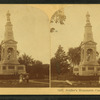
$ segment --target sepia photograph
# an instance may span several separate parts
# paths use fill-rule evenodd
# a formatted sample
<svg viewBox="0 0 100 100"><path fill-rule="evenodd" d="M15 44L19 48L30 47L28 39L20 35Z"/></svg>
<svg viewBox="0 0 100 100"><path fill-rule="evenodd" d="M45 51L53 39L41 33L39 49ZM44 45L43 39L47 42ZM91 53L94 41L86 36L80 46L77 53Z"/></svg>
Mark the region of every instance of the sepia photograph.
<svg viewBox="0 0 100 100"><path fill-rule="evenodd" d="M25 5L21 5L9 4L5 5L1 4L0 7L0 52L0 87L15 87L13 88L20 87L49 87L49 75L50 55L50 36L49 21L47 16L44 12L39 9L38 8Z"/></svg>
<svg viewBox="0 0 100 100"><path fill-rule="evenodd" d="M77 5L73 5L65 6L61 5L59 10L56 11L51 18L50 28L51 36L51 87L59 87L59 88L63 87L67 88L68 87L100 87L100 37L100 24L99 17L100 19L100 14L99 9L100 11L100 5L88 5L90 4L83 5L85 4L81 5L75 4Z"/></svg>
<svg viewBox="0 0 100 100"><path fill-rule="evenodd" d="M50 94L77 94L88 93L92 94L96 93L100 93L100 48L100 20L99 22L100 16L100 4L43 4L0 4L0 62L0 87L1 91L0 94L6 93L11 94ZM10 88L10 90L6 89Z"/></svg>

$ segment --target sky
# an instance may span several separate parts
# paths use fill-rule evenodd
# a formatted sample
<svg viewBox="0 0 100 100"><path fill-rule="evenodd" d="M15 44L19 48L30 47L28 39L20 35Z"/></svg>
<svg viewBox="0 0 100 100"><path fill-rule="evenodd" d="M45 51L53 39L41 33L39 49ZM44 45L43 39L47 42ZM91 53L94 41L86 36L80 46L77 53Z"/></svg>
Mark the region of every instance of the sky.
<svg viewBox="0 0 100 100"><path fill-rule="evenodd" d="M75 4L77 5L72 5L64 7L64 12L66 16L66 20L64 25L56 24L52 24L49 26L54 27L55 27L57 31L56 33L56 31L52 33L51 34L51 56L52 58L57 50L58 46L61 45L66 52L67 52L70 47L78 47L83 40L84 36L85 29L84 27L86 23L86 15L88 11L90 15L90 20L92 27L93 36L94 40L97 44L97 50L100 54L100 4L83 4L85 5L81 4Z"/></svg>
<svg viewBox="0 0 100 100"><path fill-rule="evenodd" d="M17 48L20 53L21 54L25 53L27 54L36 60L39 60L43 62L44 63L50 63L50 58L54 56L55 52L56 52L59 45L61 45L64 49L67 52L70 47L78 47L82 40L83 42L84 32L84 27L86 23L86 16L87 10L90 14L90 19L92 27L94 41L97 43L97 50L100 54L100 4L66 4L62 5L56 4L40 4L42 5L36 4L22 4L24 5L18 4L0 4L0 42L4 39L5 25L7 20L6 18L6 14L8 10L10 11L11 15L11 21L13 25L14 40L18 42ZM63 6L64 8L64 12L66 16L66 20L64 25L56 24L51 24L49 23L50 19L55 12L56 11ZM49 32L50 28L51 27L55 27L57 31L52 33Z"/></svg>
<svg viewBox="0 0 100 100"><path fill-rule="evenodd" d="M72 5L70 4L71 5L67 4L69 5L65 4L28 4L28 6L35 7L41 9L41 11L42 11L48 16L49 20L50 20L53 14L58 10L63 7L70 6Z"/></svg>
<svg viewBox="0 0 100 100"><path fill-rule="evenodd" d="M44 12L37 8L29 6L23 5L15 5L11 4L9 5L5 4L7 5L0 5L0 42L4 39L5 25L7 21L6 14L8 10L11 14L11 22L13 26L13 32L15 41L17 41L18 42L17 49L20 53L20 55L24 53L25 53L30 56L36 60L40 60L41 61L45 64L49 64L50 62L50 40L49 25L49 21L48 17Z"/></svg>

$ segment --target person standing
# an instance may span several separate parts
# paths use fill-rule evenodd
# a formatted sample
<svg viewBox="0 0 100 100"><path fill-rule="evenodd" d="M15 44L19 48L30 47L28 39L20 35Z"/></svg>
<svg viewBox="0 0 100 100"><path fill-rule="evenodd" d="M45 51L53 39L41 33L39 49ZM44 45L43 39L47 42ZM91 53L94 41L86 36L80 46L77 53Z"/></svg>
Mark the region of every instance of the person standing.
<svg viewBox="0 0 100 100"><path fill-rule="evenodd" d="M25 75L23 75L23 82L25 82Z"/></svg>
<svg viewBox="0 0 100 100"><path fill-rule="evenodd" d="M20 74L19 79L19 83L22 83L23 81L23 76L24 75Z"/></svg>
<svg viewBox="0 0 100 100"><path fill-rule="evenodd" d="M26 75L26 82L29 83L29 75Z"/></svg>

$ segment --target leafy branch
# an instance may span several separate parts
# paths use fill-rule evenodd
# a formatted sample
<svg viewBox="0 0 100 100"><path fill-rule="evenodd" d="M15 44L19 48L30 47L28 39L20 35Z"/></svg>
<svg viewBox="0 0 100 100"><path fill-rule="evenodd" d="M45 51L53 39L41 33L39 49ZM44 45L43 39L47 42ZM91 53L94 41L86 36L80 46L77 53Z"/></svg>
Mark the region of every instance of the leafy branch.
<svg viewBox="0 0 100 100"><path fill-rule="evenodd" d="M61 23L59 24L64 25L64 23L66 19L66 15L64 13L63 7L62 9L60 9L54 13L52 17L51 18L50 23ZM54 32L55 30L55 28L53 26L51 29L50 27L50 32Z"/></svg>

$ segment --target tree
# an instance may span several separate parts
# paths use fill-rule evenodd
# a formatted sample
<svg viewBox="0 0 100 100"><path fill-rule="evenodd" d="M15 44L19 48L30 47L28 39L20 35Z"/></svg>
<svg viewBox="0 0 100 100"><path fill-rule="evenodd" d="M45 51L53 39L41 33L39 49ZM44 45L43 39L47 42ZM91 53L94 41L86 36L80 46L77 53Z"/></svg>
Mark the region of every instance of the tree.
<svg viewBox="0 0 100 100"><path fill-rule="evenodd" d="M56 53L55 54L55 58L54 56L51 60L51 69L52 75L56 74L57 75L63 74L68 72L69 65L68 62L68 58L64 50L63 51L63 46L62 48L60 44L59 46Z"/></svg>
<svg viewBox="0 0 100 100"><path fill-rule="evenodd" d="M18 59L19 63L25 65L26 67L26 72L29 73L31 79L32 78L44 78L44 77L47 72L45 74L44 68L42 62L38 60L34 60L31 56L28 56L28 55L24 53L24 54L21 55ZM49 70L49 69L48 68L48 70Z"/></svg>
<svg viewBox="0 0 100 100"><path fill-rule="evenodd" d="M32 56L28 56L28 55L24 53L24 54L21 55L18 59L19 63L23 65L25 65L26 69L26 72L30 74L29 75L33 73L34 69L32 66L35 62L34 62L33 58L30 57Z"/></svg>
<svg viewBox="0 0 100 100"><path fill-rule="evenodd" d="M28 54L23 53L25 54L21 54L23 55L19 57L18 60L20 64L24 64L26 66L33 65L35 63L32 57L27 55Z"/></svg>
<svg viewBox="0 0 100 100"><path fill-rule="evenodd" d="M64 8L60 9L54 13L52 17L51 18L50 23L57 23L64 24L64 22L66 19L66 17L64 13L64 9L62 9Z"/></svg>
<svg viewBox="0 0 100 100"><path fill-rule="evenodd" d="M51 74L52 76L57 75L57 70L56 65L57 61L55 57L54 57L52 58L51 59Z"/></svg>
<svg viewBox="0 0 100 100"><path fill-rule="evenodd" d="M80 61L81 51L81 47L79 46L80 47L70 48L69 49L67 55L68 55L70 63L74 66L75 65L79 65Z"/></svg>
<svg viewBox="0 0 100 100"><path fill-rule="evenodd" d="M67 55L68 55L70 63L74 66L75 65L79 65L81 58L81 47L79 46L80 47L70 48L69 49ZM97 50L96 52L96 56L98 59L99 54ZM98 62L100 65L100 59L99 57Z"/></svg>
<svg viewBox="0 0 100 100"><path fill-rule="evenodd" d="M53 14L51 18L50 23L59 23L60 25L64 25L64 23L66 19L66 15L64 13L64 8L62 8L60 9ZM56 30L55 27L51 27L50 30L51 33L55 31Z"/></svg>
<svg viewBox="0 0 100 100"><path fill-rule="evenodd" d="M38 65L42 65L42 62L38 60L34 60L34 64Z"/></svg>

